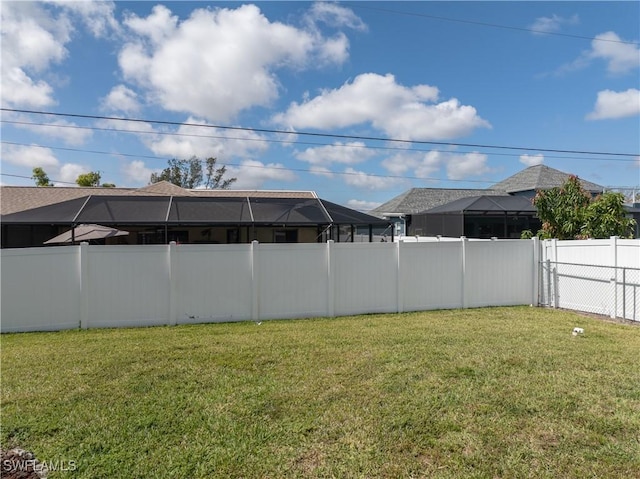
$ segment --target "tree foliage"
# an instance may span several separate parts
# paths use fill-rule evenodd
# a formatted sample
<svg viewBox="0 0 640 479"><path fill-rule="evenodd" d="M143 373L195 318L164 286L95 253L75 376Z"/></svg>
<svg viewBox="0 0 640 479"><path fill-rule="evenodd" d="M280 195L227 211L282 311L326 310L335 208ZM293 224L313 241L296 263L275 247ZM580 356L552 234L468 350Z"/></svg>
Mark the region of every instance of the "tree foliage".
<svg viewBox="0 0 640 479"><path fill-rule="evenodd" d="M577 176L571 175L563 186L544 191L538 191L533 201L538 217L542 223L542 229L538 232L538 236L544 239L566 239L607 238L611 236L632 237L635 221L627 216L623 206L625 197L619 193L607 192L593 199L589 192L585 191Z"/></svg>
<svg viewBox="0 0 640 479"><path fill-rule="evenodd" d="M96 187L100 186L101 174L98 172L91 172L87 173L81 174L77 177L76 182L80 187Z"/></svg>
<svg viewBox="0 0 640 479"><path fill-rule="evenodd" d="M152 173L150 180L152 184L162 181L166 181L186 189L192 189L202 186L208 189L228 189L238 178L233 178L225 179L224 176L227 173L226 166L217 167L217 159L214 157L210 157L204 160L205 167L203 171L202 161L195 156L188 159L172 159L168 161L168 167L163 170L159 173Z"/></svg>
<svg viewBox="0 0 640 479"><path fill-rule="evenodd" d="M48 187L53 186L48 176L44 170L40 167L35 167L32 171L32 178L35 182L36 186L41 187Z"/></svg>

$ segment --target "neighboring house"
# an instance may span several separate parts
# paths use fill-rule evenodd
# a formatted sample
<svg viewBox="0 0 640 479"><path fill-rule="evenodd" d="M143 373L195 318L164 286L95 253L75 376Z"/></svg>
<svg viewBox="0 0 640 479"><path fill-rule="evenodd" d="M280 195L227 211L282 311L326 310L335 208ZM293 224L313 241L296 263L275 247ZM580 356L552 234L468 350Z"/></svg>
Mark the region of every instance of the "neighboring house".
<svg viewBox="0 0 640 479"><path fill-rule="evenodd" d="M571 175L544 165L536 165L525 169L504 180L491 186L491 189L504 191L510 195L523 196L533 199L537 190L546 190L564 185ZM605 187L579 178L582 187L594 197L604 192Z"/></svg>
<svg viewBox="0 0 640 479"><path fill-rule="evenodd" d="M423 236L440 236L458 237L463 236L471 238L520 238L522 230L538 231L541 227L541 223L536 216L536 209L532 204L530 199L522 196L498 196L480 195L461 199L442 205L412 216L412 226L415 234Z"/></svg>
<svg viewBox="0 0 640 479"><path fill-rule="evenodd" d="M288 191L186 190L164 181L138 189L117 188L12 187L0 186L1 200L2 247L21 247L40 246L49 239L79 224L98 224L128 231L130 235L102 240L105 244L165 244L171 241L182 243L246 243L255 240L266 243L275 242L323 242L329 239L337 241L372 241L380 235L393 235L389 221L365 214L318 198L314 192Z"/></svg>
<svg viewBox="0 0 640 479"><path fill-rule="evenodd" d="M541 164L525 169L487 189L461 189L413 188L369 212L370 214L387 219L395 224L395 235L452 236L465 236L475 238L519 238L523 230L538 231L540 222L535 215L536 211L531 202L537 191L562 186L571 175ZM604 187L581 179L582 186L594 196L605 191Z"/></svg>
<svg viewBox="0 0 640 479"><path fill-rule="evenodd" d="M394 224L395 235L425 235L424 231L417 231L413 226L413 216L433 208L447 204L453 201L481 194L490 195L505 195L504 191L469 189L417 188L413 188L370 211L369 214L387 219Z"/></svg>

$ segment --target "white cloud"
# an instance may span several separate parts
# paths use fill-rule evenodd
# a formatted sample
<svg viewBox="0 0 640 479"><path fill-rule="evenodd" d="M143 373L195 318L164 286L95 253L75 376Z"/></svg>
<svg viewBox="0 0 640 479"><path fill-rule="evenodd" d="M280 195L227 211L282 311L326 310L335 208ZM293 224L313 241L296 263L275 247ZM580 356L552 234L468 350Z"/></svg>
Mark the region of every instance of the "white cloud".
<svg viewBox="0 0 640 479"><path fill-rule="evenodd" d="M159 130L157 135L142 135L141 140L156 154L160 156L168 156L178 158L189 158L195 156L202 158L215 157L219 159L240 157L244 158L262 153L268 149L268 145L264 137L255 132L248 130L239 130L221 129L208 126L207 122L189 117L185 123L194 124L202 124L203 126L182 125L176 130Z"/></svg>
<svg viewBox="0 0 640 479"><path fill-rule="evenodd" d="M61 167L56 175L56 180L58 180L61 186L70 186L66 183L75 183L77 177L81 174L87 173L91 171L91 169L85 166L78 164L70 163L66 163Z"/></svg>
<svg viewBox="0 0 640 479"><path fill-rule="evenodd" d="M544 156L543 154L539 154L533 155L523 154L525 155L521 155L519 161L525 165L529 167L530 166L534 166L542 164L544 161Z"/></svg>
<svg viewBox="0 0 640 479"><path fill-rule="evenodd" d="M405 152L399 153L383 160L382 165L385 169L394 175L408 175L408 172L412 172L412 176L423 178L428 178L439 169L446 155L436 150L434 150L426 153L420 152Z"/></svg>
<svg viewBox="0 0 640 479"><path fill-rule="evenodd" d="M591 49L583 52L580 56L573 61L562 66L557 70L556 74L562 74L582 69L588 66L596 60L600 59L605 61L607 65L607 71L613 75L622 75L640 67L640 48L637 44L621 43L622 39L614 32L607 32L596 36L591 43Z"/></svg>
<svg viewBox="0 0 640 479"><path fill-rule="evenodd" d="M64 45L70 41L72 26L66 17L49 15L41 5L34 2L1 2L1 32L2 36L1 47L2 59L1 92L3 105L41 107L54 104L53 89L46 81L35 77L46 70L53 64L63 61L69 53Z"/></svg>
<svg viewBox="0 0 640 479"><path fill-rule="evenodd" d="M362 200L352 199L347 201L346 206L350 208L354 209L358 211L367 212L372 210L381 205L382 203L378 202L374 202Z"/></svg>
<svg viewBox="0 0 640 479"><path fill-rule="evenodd" d="M316 165L324 165L328 166L335 163L346 164L355 164L365 161L376 154L372 151L366 148L365 142L357 141L351 142L337 142L332 145L326 145L318 147L311 147L299 152L295 152L295 157L299 160L307 162Z"/></svg>
<svg viewBox="0 0 640 479"><path fill-rule="evenodd" d="M586 118L590 120L613 119L634 116L640 114L640 90L636 89L629 89L622 92L607 90L598 92L596 103L593 112L589 113Z"/></svg>
<svg viewBox="0 0 640 479"><path fill-rule="evenodd" d="M607 32L596 36L596 40L592 40L592 49L590 53L590 58L599 58L607 61L607 69L610 73L617 74L627 73L634 69L640 67L640 46L624 43L616 43L622 40L615 32Z"/></svg>
<svg viewBox="0 0 640 479"><path fill-rule="evenodd" d="M315 2L312 6L308 14L308 18L312 23L322 22L332 27L347 27L354 30L367 31L367 25L351 10L336 3L324 2Z"/></svg>
<svg viewBox="0 0 640 479"><path fill-rule="evenodd" d="M491 170L487 165L487 155L475 152L462 154L452 154L448 156L446 164L447 176L450 179L455 180L459 180L474 176L479 176L490 172Z"/></svg>
<svg viewBox="0 0 640 479"><path fill-rule="evenodd" d="M322 176L328 179L331 179L335 177L335 175L333 171L326 167L315 165L310 168L310 172L315 175L320 176Z"/></svg>
<svg viewBox="0 0 640 479"><path fill-rule="evenodd" d="M107 110L118 111L130 114L140 112L141 106L139 102L137 93L123 85L118 85L113 87L107 96L102 99L102 107Z"/></svg>
<svg viewBox="0 0 640 479"><path fill-rule="evenodd" d="M240 112L255 106L269 106L278 96L279 83L275 71L281 68L303 68L316 65L318 58L340 62L346 60L346 44L340 36L328 40L315 32L268 20L256 5L243 5L235 8L195 9L187 20L180 22L166 7L156 6L147 18L130 15L124 22L133 35L119 53L119 64L126 79L144 88L149 98L167 110L187 112L214 121L230 121Z"/></svg>
<svg viewBox="0 0 640 479"><path fill-rule="evenodd" d="M287 182L294 181L296 177L293 172L289 170L279 163L273 163L265 164L256 160L245 160L238 166L228 166L225 178L231 178L236 177L237 181L232 184L231 188L239 190L246 189L259 189L266 181L278 181Z"/></svg>
<svg viewBox="0 0 640 479"><path fill-rule="evenodd" d="M115 2L109 1L89 1L67 0L55 0L55 4L77 15L83 22L95 37L100 38L106 36L110 33L119 31L120 27L114 16L115 6Z"/></svg>
<svg viewBox="0 0 640 479"><path fill-rule="evenodd" d="M6 145L2 145L2 160L12 164L31 169L37 167L41 167L50 174L46 169L54 169L58 167L59 163L52 150L36 146Z"/></svg>
<svg viewBox="0 0 640 479"><path fill-rule="evenodd" d="M388 189L398 185L402 181L401 179L381 176L372 175L362 171L358 171L350 167L344 171L343 178L346 184L362 189L373 190L377 190Z"/></svg>
<svg viewBox="0 0 640 479"><path fill-rule="evenodd" d="M573 25L579 23L579 18L577 14L570 17L564 17L554 14L550 17L538 17L535 21L529 28L534 30L534 34L551 33L560 31L563 25Z"/></svg>
<svg viewBox="0 0 640 479"><path fill-rule="evenodd" d="M383 76L373 73L368 73L357 76L352 83L346 83L338 89L324 91L314 98L306 100L300 104L293 102L286 112L276 115L273 119L276 123L296 129L312 128L323 129L339 128L369 123L377 129L396 139L411 140L439 140L453 138L468 134L478 127L490 127L489 123L478 116L474 107L461 105L457 99L452 99L436 104L427 103L438 101L438 88L427 85L419 85L412 87L406 87L397 83L394 76L389 74Z"/></svg>
<svg viewBox="0 0 640 479"><path fill-rule="evenodd" d="M18 107L43 107L55 104L53 87L41 76L47 73L54 65L62 63L69 55L66 45L70 42L75 31L72 18L79 15L94 35L103 35L111 28L117 28L117 23L113 16L114 2L52 2L48 3L28 2L0 2L1 15L0 28L2 36L1 45L2 65L1 69L0 92L3 105Z"/></svg>
<svg viewBox="0 0 640 479"><path fill-rule="evenodd" d="M121 169L126 179L138 183L148 183L152 174L154 170L147 167L143 161L139 160L135 160L124 164Z"/></svg>

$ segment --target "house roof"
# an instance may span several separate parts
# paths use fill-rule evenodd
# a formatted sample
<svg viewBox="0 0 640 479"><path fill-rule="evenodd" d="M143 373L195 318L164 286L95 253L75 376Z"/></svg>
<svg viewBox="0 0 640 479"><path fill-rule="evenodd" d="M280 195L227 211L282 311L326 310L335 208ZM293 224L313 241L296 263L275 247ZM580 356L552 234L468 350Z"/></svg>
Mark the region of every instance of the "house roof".
<svg viewBox="0 0 640 479"><path fill-rule="evenodd" d="M545 165L535 165L527 168L493 185L492 189L502 190L508 193L514 193L524 191L544 190L562 186L571 175L556 169L551 168ZM579 179L584 189L593 193L603 192L605 188L602 186L585 180Z"/></svg>
<svg viewBox="0 0 640 479"><path fill-rule="evenodd" d="M530 213L535 214L536 210L530 199L520 196L512 196L508 195L500 196L479 195L474 197L462 198L446 204L431 209L421 213L424 214L451 214L480 213L484 214L491 213Z"/></svg>
<svg viewBox="0 0 640 479"><path fill-rule="evenodd" d="M477 196L480 192L484 195L504 195L505 191L496 190L462 189L420 188L413 188L394 198L369 212L371 214L380 217L401 214L415 214L463 198L467 198L473 196Z"/></svg>
<svg viewBox="0 0 640 479"><path fill-rule="evenodd" d="M157 196L210 197L241 197L302 198L318 198L314 192L308 191L228 190L208 190L200 189L188 190L164 181L140 188L71 187L0 186L0 215L5 215L59 203L79 198L85 198L89 196Z"/></svg>
<svg viewBox="0 0 640 479"><path fill-rule="evenodd" d="M0 220L6 224L65 224L94 223L106 225L143 224L184 224L201 225L205 224L252 225L326 225L335 224L382 225L386 226L389 222L316 198L235 197L211 197L190 195L178 196L154 195L92 195L0 216Z"/></svg>

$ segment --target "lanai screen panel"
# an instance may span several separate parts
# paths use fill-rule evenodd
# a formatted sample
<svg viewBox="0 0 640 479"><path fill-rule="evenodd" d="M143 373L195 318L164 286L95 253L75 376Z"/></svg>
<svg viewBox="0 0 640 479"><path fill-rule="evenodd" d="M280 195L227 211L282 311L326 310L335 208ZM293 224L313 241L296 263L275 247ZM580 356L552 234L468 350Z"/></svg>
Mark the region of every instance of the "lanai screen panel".
<svg viewBox="0 0 640 479"><path fill-rule="evenodd" d="M251 198L250 203L255 223L272 224L329 224L331 221L324 211L324 210L318 199L272 198Z"/></svg>
<svg viewBox="0 0 640 479"><path fill-rule="evenodd" d="M5 224L21 224L62 223L72 223L85 202L87 201L87 197L83 197L76 199L23 211L18 212L11 214L2 216L1 221Z"/></svg>
<svg viewBox="0 0 640 479"><path fill-rule="evenodd" d="M371 225L381 226L385 227L389 225L389 221L364 213L324 200L320 200L335 224Z"/></svg>
<svg viewBox="0 0 640 479"><path fill-rule="evenodd" d="M168 223L175 223L186 224L190 223L205 224L247 224L252 222L251 210L247 198L240 197L232 198L221 198L211 197L207 198L199 197L195 198L185 197L174 197L171 206L168 219Z"/></svg>
<svg viewBox="0 0 640 479"><path fill-rule="evenodd" d="M82 210L77 219L77 223L120 224L143 224L147 223L158 224L165 222L171 197L133 197L129 196L123 197L92 196Z"/></svg>

